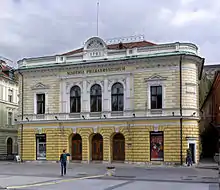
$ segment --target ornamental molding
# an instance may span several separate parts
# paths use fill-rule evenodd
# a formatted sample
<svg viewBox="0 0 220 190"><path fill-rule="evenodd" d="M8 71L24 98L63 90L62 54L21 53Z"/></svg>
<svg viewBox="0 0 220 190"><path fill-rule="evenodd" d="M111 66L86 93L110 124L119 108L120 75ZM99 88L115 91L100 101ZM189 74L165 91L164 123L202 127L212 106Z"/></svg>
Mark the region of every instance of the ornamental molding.
<svg viewBox="0 0 220 190"><path fill-rule="evenodd" d="M66 87L66 94L70 94L70 91L73 86L79 86L81 91L81 95L83 92L83 81L79 81L77 82L67 82L65 83Z"/></svg>
<svg viewBox="0 0 220 190"><path fill-rule="evenodd" d="M126 88L126 78L115 78L113 79L108 79L108 90L110 93L112 86L116 83L121 83L123 86L125 92Z"/></svg>
<svg viewBox="0 0 220 190"><path fill-rule="evenodd" d="M97 84L101 86L102 94L104 91L104 80L88 80L86 81L87 85L87 92L90 93L90 90L93 85Z"/></svg>
<svg viewBox="0 0 220 190"><path fill-rule="evenodd" d="M32 90L36 90L49 89L49 85L44 85L44 84L40 82L31 87Z"/></svg>
<svg viewBox="0 0 220 190"><path fill-rule="evenodd" d="M153 75L149 77L144 79L146 83L147 82L151 82L162 81L167 80L167 77L163 77L157 74L153 74Z"/></svg>

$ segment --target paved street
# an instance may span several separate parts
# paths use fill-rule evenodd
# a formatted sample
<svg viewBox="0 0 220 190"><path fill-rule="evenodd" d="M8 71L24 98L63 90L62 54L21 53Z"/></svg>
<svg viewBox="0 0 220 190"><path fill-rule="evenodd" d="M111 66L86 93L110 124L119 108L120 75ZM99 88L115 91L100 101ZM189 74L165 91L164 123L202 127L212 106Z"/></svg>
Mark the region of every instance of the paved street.
<svg viewBox="0 0 220 190"><path fill-rule="evenodd" d="M59 171L60 171L59 164L45 163L40 164L38 163L21 163L23 164L0 162L0 186L4 188L13 189L23 189L36 190L40 189L44 190L61 189L69 190L67 189L80 188L93 190L109 190L113 189L120 190L130 190L137 189L152 190L150 189L159 190L163 189L168 190L176 189L183 190L199 189L202 190L218 190L217 181L217 170L174 167L165 167L139 166L119 164L115 164L116 168L116 176L110 177L105 176L106 170L104 164L69 164L67 176L61 178Z"/></svg>

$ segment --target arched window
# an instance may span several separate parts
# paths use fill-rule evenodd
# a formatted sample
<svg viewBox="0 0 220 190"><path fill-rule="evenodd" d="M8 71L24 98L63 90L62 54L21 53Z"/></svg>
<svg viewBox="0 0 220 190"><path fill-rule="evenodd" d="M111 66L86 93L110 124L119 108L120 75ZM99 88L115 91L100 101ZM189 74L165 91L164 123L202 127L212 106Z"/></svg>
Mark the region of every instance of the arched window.
<svg viewBox="0 0 220 190"><path fill-rule="evenodd" d="M122 84L120 83L116 83L112 86L111 93L111 99L112 111L123 111L124 109L124 89Z"/></svg>
<svg viewBox="0 0 220 190"><path fill-rule="evenodd" d="M97 84L96 84L92 86L90 90L90 111L93 112L101 112L102 108L102 93L101 86Z"/></svg>
<svg viewBox="0 0 220 190"><path fill-rule="evenodd" d="M73 86L70 91L70 113L79 113L81 110L81 90L79 86Z"/></svg>

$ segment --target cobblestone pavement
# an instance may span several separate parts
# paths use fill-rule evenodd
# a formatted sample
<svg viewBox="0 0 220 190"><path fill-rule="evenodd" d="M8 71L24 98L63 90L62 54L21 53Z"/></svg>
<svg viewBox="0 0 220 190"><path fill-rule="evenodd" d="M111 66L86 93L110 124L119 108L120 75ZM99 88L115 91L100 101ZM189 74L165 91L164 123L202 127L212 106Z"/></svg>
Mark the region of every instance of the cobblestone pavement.
<svg viewBox="0 0 220 190"><path fill-rule="evenodd" d="M93 190L93 189L108 190L115 189L120 190L127 189L125 190L134 189L146 189L144 190L152 189L156 190L163 189L185 189L189 190L193 189L208 190L217 190L218 175L218 171L213 170L179 167L155 167L120 164L115 164L116 170L116 176L110 177L105 176L107 164L69 164L68 167L67 176L63 177L60 176L60 169L59 164L53 163L23 163L19 164L15 163L0 162L0 184L3 188L7 187L10 189L27 189L34 190L40 189L44 190L55 189L60 189L71 190L75 187Z"/></svg>

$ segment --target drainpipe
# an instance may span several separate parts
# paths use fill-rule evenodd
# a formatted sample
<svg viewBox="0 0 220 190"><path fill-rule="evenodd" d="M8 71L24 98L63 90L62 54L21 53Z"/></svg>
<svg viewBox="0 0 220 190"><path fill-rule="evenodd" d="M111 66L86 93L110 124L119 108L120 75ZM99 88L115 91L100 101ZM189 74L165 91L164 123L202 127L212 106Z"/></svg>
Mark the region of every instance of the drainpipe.
<svg viewBox="0 0 220 190"><path fill-rule="evenodd" d="M23 127L24 111L24 78L22 73L20 71L19 74L20 74L22 78L21 91L22 95L21 93L21 98L22 102L20 103L22 103L21 108L21 122L22 120L21 129L21 135L20 150L21 150L20 154L21 162L23 162Z"/></svg>
<svg viewBox="0 0 220 190"><path fill-rule="evenodd" d="M182 61L183 55L180 55L179 68L180 81L179 79L180 87L180 106L179 104L180 108L180 153L181 165L183 165L183 146L182 148L183 142L182 138L183 136L183 128L182 113Z"/></svg>

